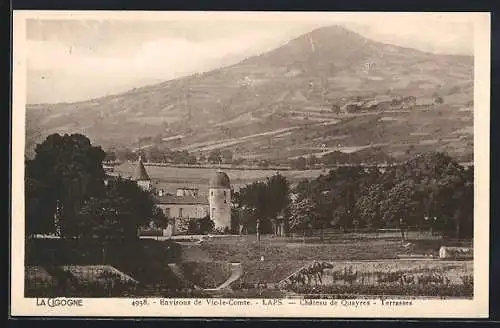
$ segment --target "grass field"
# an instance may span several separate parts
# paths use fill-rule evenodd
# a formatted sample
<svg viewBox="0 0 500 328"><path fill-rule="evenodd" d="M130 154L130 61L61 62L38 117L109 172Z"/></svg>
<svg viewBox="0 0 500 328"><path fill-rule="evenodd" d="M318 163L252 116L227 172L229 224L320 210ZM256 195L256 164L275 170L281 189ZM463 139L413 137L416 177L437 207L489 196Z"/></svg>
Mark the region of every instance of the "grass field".
<svg viewBox="0 0 500 328"><path fill-rule="evenodd" d="M275 262L286 261L306 261L321 260L325 261L395 259L401 254L407 254L408 250L401 246L401 239L393 238L374 239L362 238L348 238L326 239L322 242L316 238L304 244L301 239L294 239L266 236L262 237L259 243L254 235L240 237L236 236L228 238L213 238L199 246L199 258L208 258L215 261L243 262L248 261L260 261L263 256L265 261ZM414 247L419 253L437 255L441 244L441 240L413 240Z"/></svg>
<svg viewBox="0 0 500 328"><path fill-rule="evenodd" d="M216 170L216 168L187 168L169 167L147 166L147 170L154 184L160 184L165 191L171 192L175 192L177 187L185 187L187 186L200 188L200 192L207 193L209 180ZM251 183L255 181L262 180L275 174L277 170L250 170L224 169L231 180L231 184L235 188ZM309 179L314 178L325 172L321 170L306 170L302 171L294 170L288 170L279 172L292 182L297 182L303 179ZM135 169L136 165L125 163L115 167L115 173L124 177L131 176Z"/></svg>

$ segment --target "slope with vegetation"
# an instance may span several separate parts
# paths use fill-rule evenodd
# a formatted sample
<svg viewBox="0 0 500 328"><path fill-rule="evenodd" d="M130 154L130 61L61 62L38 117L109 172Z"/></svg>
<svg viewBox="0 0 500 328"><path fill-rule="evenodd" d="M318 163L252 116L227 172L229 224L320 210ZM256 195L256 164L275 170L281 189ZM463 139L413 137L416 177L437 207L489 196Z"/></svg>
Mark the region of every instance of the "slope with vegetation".
<svg viewBox="0 0 500 328"><path fill-rule="evenodd" d="M213 149L230 149L236 158L286 161L290 158L355 146L380 145L388 156L409 157L421 151L444 151L457 156L472 157L473 58L466 56L436 55L372 41L338 26L318 29L292 40L287 44L267 53L247 59L235 65L132 90L124 93L75 103L28 105L27 150L31 156L34 144L53 132L83 132L93 140L107 148L131 146L131 150L156 146L163 150L188 151L196 156L206 156Z"/></svg>

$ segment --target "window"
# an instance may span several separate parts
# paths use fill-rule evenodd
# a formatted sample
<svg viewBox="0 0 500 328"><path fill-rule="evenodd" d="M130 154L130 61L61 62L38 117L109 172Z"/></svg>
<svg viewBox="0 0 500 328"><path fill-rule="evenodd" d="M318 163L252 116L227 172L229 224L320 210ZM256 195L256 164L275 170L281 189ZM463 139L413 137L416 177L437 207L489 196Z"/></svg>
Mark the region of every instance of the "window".
<svg viewBox="0 0 500 328"><path fill-rule="evenodd" d="M181 217L182 219L183 215L183 208L179 208L179 217Z"/></svg>
<svg viewBox="0 0 500 328"><path fill-rule="evenodd" d="M224 197L226 197L226 191L224 191Z"/></svg>
<svg viewBox="0 0 500 328"><path fill-rule="evenodd" d="M215 208L212 208L212 212L211 217L213 218L215 215Z"/></svg>
<svg viewBox="0 0 500 328"><path fill-rule="evenodd" d="M213 191L211 191L211 195L213 198Z"/></svg>
<svg viewBox="0 0 500 328"><path fill-rule="evenodd" d="M170 217L170 210L172 209L168 208L165 208L164 211L165 216L168 218Z"/></svg>

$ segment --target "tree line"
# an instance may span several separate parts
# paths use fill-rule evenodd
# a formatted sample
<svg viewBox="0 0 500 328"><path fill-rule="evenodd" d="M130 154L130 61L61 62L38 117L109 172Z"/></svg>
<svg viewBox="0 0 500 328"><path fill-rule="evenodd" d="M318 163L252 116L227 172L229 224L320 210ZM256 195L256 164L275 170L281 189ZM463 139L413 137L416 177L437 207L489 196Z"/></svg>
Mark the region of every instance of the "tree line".
<svg viewBox="0 0 500 328"><path fill-rule="evenodd" d="M136 161L141 157L144 162L160 163L183 164L188 165L211 164L255 165L264 169L272 165L289 165L292 169L299 170L316 169L322 167L332 167L345 164L360 164L395 163L396 160L379 149L374 149L353 153L346 153L339 151L335 151L326 153L321 156L312 155L306 156L300 156L294 159L276 160L251 160L236 157L232 151L228 149L216 149L211 151L207 154L201 153L193 153L186 150L173 150L156 146L134 151L124 147L118 148L111 148L105 152L104 162L116 162Z"/></svg>
<svg viewBox="0 0 500 328"><path fill-rule="evenodd" d="M366 168L359 166L340 167L314 179L301 181L292 189L284 176L278 173L264 182L256 182L248 185L235 194L233 205L233 216L240 226L256 227L258 221L262 233L272 233L274 225L279 221L291 231L304 233L331 228L350 230L362 229L371 230L386 228L424 229L438 232L458 238L468 238L473 236L473 216L474 184L473 167L463 167L446 154L433 152L417 156L403 164L382 169L375 167Z"/></svg>
<svg viewBox="0 0 500 328"><path fill-rule="evenodd" d="M237 164L242 161L235 159L231 150L213 150L206 155L202 153L197 154L191 153L186 150L174 150L162 147L154 146L145 149L134 151L125 147L115 148L111 148L105 152L105 161L113 162L116 161L137 161L140 156L144 162L181 164L193 165L205 163L216 164L224 163L225 164Z"/></svg>
<svg viewBox="0 0 500 328"><path fill-rule="evenodd" d="M266 179L249 184L232 194L232 221L233 233L275 233L281 228L288 231L305 233L330 228L349 230L411 227L417 229L429 229L460 238L467 238L473 236L473 217L474 183L473 167L463 167L446 154L433 152L419 155L401 165L384 168L355 166L340 167L314 179L301 181L293 187L285 177L278 173ZM156 206L152 195L140 189L134 181L106 178L102 164L106 155L101 147L92 145L87 137L79 134L65 135L53 134L35 148L35 158L26 160L25 171L25 181L26 231L27 235L58 231L61 236L71 238L127 239L137 237L138 228L154 222L164 226L166 219Z"/></svg>

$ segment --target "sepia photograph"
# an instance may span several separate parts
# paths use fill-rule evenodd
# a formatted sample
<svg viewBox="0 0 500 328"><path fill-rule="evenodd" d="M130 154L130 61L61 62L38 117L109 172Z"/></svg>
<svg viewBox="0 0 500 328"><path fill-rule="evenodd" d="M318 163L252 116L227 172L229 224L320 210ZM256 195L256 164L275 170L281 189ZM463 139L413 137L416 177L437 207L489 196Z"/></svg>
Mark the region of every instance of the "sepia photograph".
<svg viewBox="0 0 500 328"><path fill-rule="evenodd" d="M219 311L209 308L227 305L226 313L286 316L281 304L300 308L293 315L307 316L314 306L332 307L323 311L334 317L341 308L390 315L412 315L412 306L429 300L428 315L457 315L458 309L468 309L470 316L487 315L488 279L489 167L489 15L482 13L221 13L195 12L133 13L24 12L14 13L14 126L13 193L12 240L12 296L23 301L23 313L57 307L67 314L88 301L122 301L155 315L172 315L173 306L184 306L181 316ZM438 310L453 300L463 305ZM155 312L154 307L170 308L169 314ZM101 303L96 313L104 313L107 303Z"/></svg>

